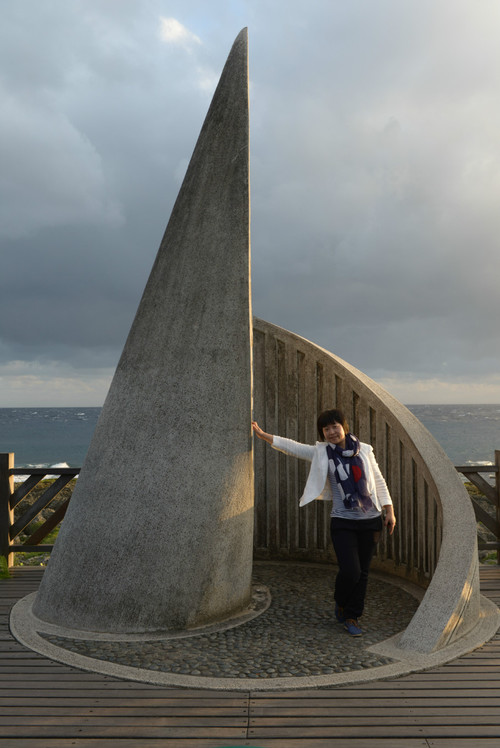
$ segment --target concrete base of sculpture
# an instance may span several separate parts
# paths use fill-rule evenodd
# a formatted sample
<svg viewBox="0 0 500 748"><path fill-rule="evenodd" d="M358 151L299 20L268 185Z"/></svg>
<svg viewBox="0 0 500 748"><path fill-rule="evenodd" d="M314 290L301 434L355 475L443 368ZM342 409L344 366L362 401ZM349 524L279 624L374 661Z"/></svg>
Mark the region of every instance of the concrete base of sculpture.
<svg viewBox="0 0 500 748"><path fill-rule="evenodd" d="M366 649L374 657L390 659L386 665L321 675L276 677L276 673L264 673L260 678L238 677L214 677L162 670L162 657L155 658L155 670L137 664L133 648L130 654L130 664L119 664L115 661L84 655L70 649L75 639L100 641L143 642L159 643L164 637L143 636L127 637L96 635L89 637L88 632L78 632L51 625L37 619L32 612L33 594L17 602L12 611L10 621L11 632L20 643L44 656L72 667L117 678L153 684L159 686L201 689L269 691L274 690L321 688L352 685L402 676L440 666L477 648L494 636L500 624L500 610L485 597L481 597L481 614L477 625L462 638L436 651L429 653L412 652L400 647L401 633ZM272 604L264 618L245 619L245 640L250 643L257 659L267 628L272 634L283 623L274 617ZM371 578L384 580L389 591L400 586L419 600L422 594L421 589L403 580L374 572ZM332 619L331 626L332 646L336 637L343 639L348 636ZM356 641L360 657L364 643L363 638ZM293 605L296 600L285 598L284 605ZM222 627L215 627L211 630L216 638ZM300 668L300 658L293 663L295 669ZM307 564L309 570L315 565ZM186 632L182 636L193 635ZM181 651L186 651L184 643ZM331 659L331 646L328 650Z"/></svg>
<svg viewBox="0 0 500 748"><path fill-rule="evenodd" d="M210 623L186 629L158 631L149 631L141 633L123 633L95 632L70 628L49 623L38 618L33 610L37 593L33 593L22 599L26 602L19 605L13 618L16 626L32 628L40 633L70 639L81 639L99 642L131 642L166 641L213 634L243 625L264 613L270 606L272 600L270 590L265 585L252 585L250 599L245 607L217 622ZM21 618L25 618L24 624L20 624Z"/></svg>

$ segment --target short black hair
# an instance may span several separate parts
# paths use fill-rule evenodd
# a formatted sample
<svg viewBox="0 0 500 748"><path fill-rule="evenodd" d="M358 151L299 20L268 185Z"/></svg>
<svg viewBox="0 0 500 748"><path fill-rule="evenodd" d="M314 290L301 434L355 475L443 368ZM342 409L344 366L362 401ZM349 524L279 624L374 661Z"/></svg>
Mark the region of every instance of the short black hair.
<svg viewBox="0 0 500 748"><path fill-rule="evenodd" d="M323 429L328 425L337 423L343 426L342 427L347 435L349 428L344 413L338 409L329 409L320 413L317 420L317 429L321 441L324 441Z"/></svg>

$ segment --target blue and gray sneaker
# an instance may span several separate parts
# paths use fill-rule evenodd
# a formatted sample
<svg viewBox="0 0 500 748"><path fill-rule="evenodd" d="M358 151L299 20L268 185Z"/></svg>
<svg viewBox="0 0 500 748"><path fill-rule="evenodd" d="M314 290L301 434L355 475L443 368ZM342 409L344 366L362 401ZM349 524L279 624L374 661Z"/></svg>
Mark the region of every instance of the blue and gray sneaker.
<svg viewBox="0 0 500 748"><path fill-rule="evenodd" d="M336 620L340 623L344 623L345 622L345 618L343 610L344 609L340 607L336 601L335 604L335 616Z"/></svg>
<svg viewBox="0 0 500 748"><path fill-rule="evenodd" d="M344 627L348 632L351 636L355 637L362 636L362 630L359 625L357 619L346 619L344 623Z"/></svg>

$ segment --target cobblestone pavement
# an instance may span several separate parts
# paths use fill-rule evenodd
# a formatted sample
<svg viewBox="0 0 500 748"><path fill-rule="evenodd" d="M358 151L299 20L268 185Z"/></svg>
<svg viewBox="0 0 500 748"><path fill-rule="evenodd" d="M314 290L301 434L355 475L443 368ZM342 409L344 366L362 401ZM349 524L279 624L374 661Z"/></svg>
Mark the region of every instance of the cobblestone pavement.
<svg viewBox="0 0 500 748"><path fill-rule="evenodd" d="M258 617L236 627L213 633L202 633L186 638L149 641L120 642L80 640L42 634L49 641L57 646L82 655L131 667L203 677L259 679L333 674L378 667L393 662L390 658L377 656L367 651L368 647L403 630L408 624L418 606L418 601L403 589L372 576L369 581L365 613L361 620L364 636L357 638L351 637L335 619L333 613L333 584L335 567L300 564L260 564L254 567L254 584L267 585L273 598L270 607Z"/></svg>

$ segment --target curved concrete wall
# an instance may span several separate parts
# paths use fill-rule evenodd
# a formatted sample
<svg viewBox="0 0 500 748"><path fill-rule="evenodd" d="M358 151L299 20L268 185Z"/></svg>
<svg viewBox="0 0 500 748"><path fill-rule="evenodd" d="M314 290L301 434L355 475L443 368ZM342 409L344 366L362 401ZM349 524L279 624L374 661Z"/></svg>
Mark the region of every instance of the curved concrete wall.
<svg viewBox="0 0 500 748"><path fill-rule="evenodd" d="M272 324L254 318L254 416L266 431L313 444L317 439L315 424L317 412L330 407L341 407L346 414L352 431L373 445L378 462L386 478L394 502L398 525L393 536L384 534L373 567L407 578L427 589L423 600L400 642L401 647L421 652L430 652L452 642L472 628L479 619L479 581L475 517L466 491L452 464L438 443L409 410L372 380L344 361L309 341ZM255 440L255 522L254 551L257 559L289 559L330 562L334 560L329 534L329 502L315 502L299 510L298 503L309 465L269 449L262 441Z"/></svg>

